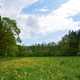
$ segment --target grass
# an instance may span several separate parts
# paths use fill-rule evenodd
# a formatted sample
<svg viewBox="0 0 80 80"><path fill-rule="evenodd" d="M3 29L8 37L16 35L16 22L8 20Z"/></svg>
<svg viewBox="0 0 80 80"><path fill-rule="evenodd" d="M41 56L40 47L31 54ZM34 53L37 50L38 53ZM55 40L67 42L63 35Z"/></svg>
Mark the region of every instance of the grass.
<svg viewBox="0 0 80 80"><path fill-rule="evenodd" d="M0 80L80 80L80 57L30 57L26 58L8 58L0 59Z"/></svg>

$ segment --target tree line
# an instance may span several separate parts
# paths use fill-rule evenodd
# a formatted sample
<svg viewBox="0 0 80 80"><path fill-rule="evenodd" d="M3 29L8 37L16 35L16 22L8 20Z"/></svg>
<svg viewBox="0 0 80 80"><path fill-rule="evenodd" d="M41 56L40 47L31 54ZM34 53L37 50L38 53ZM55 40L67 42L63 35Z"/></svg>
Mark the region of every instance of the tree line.
<svg viewBox="0 0 80 80"><path fill-rule="evenodd" d="M0 56L7 57L5 56L20 57L35 56L79 56L80 54L80 30L74 31L69 31L68 34L65 35L62 39L63 40L61 40L56 44L55 42L51 42L46 44L42 43L44 44L37 44L29 46L19 45L16 43L21 43L20 36L19 38L20 30L17 25L15 20L13 20L7 17L1 17L0 15Z"/></svg>

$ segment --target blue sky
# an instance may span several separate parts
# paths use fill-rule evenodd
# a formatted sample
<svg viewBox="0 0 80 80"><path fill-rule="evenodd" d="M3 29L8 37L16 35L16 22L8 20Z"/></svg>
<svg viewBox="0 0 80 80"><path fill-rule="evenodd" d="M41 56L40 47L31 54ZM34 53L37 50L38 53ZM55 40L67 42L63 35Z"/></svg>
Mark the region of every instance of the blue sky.
<svg viewBox="0 0 80 80"><path fill-rule="evenodd" d="M62 39L60 38L62 37L68 32L66 31L59 31L54 33L49 33L48 35L40 37L39 38L35 37L28 39L24 39L23 42L24 46L25 44L29 45L33 45L37 43L46 43L53 42L53 41L57 42Z"/></svg>
<svg viewBox="0 0 80 80"><path fill-rule="evenodd" d="M20 39L21 37L22 43L22 44L27 45L31 45L37 43L46 43L54 41L54 42L58 42L62 37L63 36L70 30L76 30L80 29L80 0L0 0L0 15L5 16L7 16L11 18L16 20L17 22L17 24L21 30Z"/></svg>
<svg viewBox="0 0 80 80"><path fill-rule="evenodd" d="M62 4L68 1L69 0L38 0L38 1L33 4L32 4L27 7L27 5L24 9L23 7L22 13L29 14L39 14L43 15L47 14L52 11L56 9ZM44 11L42 10L45 9Z"/></svg>
<svg viewBox="0 0 80 80"><path fill-rule="evenodd" d="M80 13L77 14L73 16L71 16L74 21L80 21Z"/></svg>

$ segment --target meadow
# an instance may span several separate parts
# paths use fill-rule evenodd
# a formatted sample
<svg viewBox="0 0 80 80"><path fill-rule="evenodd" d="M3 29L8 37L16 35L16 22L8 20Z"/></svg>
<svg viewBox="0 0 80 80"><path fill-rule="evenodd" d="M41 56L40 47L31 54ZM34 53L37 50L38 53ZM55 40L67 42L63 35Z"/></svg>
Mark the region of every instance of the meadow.
<svg viewBox="0 0 80 80"><path fill-rule="evenodd" d="M25 58L0 58L0 80L80 80L80 57L27 57Z"/></svg>

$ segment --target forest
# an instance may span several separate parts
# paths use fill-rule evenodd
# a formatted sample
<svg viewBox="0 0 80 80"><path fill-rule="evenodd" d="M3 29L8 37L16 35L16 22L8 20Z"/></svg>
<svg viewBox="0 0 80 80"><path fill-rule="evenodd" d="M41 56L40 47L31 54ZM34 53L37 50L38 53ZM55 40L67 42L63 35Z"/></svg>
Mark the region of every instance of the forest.
<svg viewBox="0 0 80 80"><path fill-rule="evenodd" d="M53 42L55 41L51 42L44 44L45 43L32 45L31 46L19 45L21 44L21 40L19 35L21 31L20 30L18 26L17 25L16 21L7 17L1 17L0 15L0 56L3 57L9 57L7 56L14 57L23 57L34 56L38 56L38 57L42 56L46 57L47 56L80 56L80 30L74 31L73 30L68 32L68 34L67 34L63 37L62 38L58 43Z"/></svg>

